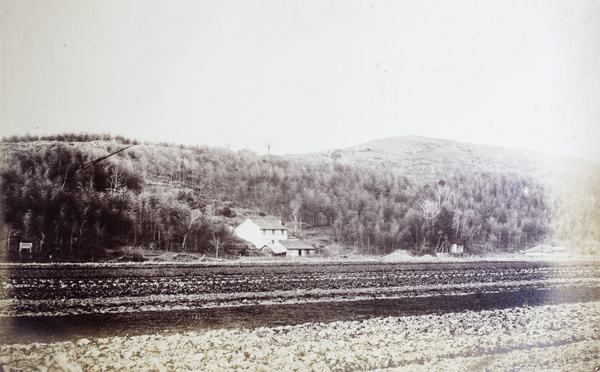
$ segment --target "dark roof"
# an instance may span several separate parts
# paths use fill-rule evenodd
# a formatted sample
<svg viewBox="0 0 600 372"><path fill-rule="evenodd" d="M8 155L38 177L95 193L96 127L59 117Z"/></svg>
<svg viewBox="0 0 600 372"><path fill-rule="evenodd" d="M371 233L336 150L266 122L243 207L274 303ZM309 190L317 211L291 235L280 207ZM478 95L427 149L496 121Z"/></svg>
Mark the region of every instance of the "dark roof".
<svg viewBox="0 0 600 372"><path fill-rule="evenodd" d="M285 247L288 249L314 249L314 247L302 240L280 240L279 242Z"/></svg>
<svg viewBox="0 0 600 372"><path fill-rule="evenodd" d="M258 225L261 229L272 230L287 230L287 228L281 224L278 220L274 219L254 218L250 218L251 221Z"/></svg>
<svg viewBox="0 0 600 372"><path fill-rule="evenodd" d="M270 251L274 254L283 254L287 253L287 251L286 247L281 244L280 245L281 241L273 244L268 244L263 247L263 249L266 248L270 249Z"/></svg>
<svg viewBox="0 0 600 372"><path fill-rule="evenodd" d="M241 238L237 236L233 236L223 245L229 247L242 246L246 246L251 248L255 248L254 244Z"/></svg>

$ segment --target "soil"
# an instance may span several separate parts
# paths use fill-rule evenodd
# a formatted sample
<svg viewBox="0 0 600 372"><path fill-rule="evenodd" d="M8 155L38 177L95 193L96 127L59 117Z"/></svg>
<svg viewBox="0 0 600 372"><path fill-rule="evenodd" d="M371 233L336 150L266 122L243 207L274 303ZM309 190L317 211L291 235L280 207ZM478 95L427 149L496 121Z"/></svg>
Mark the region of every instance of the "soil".
<svg viewBox="0 0 600 372"><path fill-rule="evenodd" d="M273 370L315 370L416 369L449 368L455 370L501 369L560 370L573 364L589 370L599 364L595 356L599 355L600 266L594 263L571 263L501 262L421 264L328 262L309 264L282 263L241 265L194 264L154 265L34 265L4 268L0 305L0 365L5 370L44 370L51 367L63 370L216 370L228 369Z"/></svg>
<svg viewBox="0 0 600 372"><path fill-rule="evenodd" d="M350 371L362 370L415 371L447 370L460 371L499 370L540 371L592 371L600 365L600 302L518 307L502 309L398 317L392 316L329 322L310 322L296 325L250 328L219 328L210 330L169 333L165 332L132 336L94 337L62 342L0 345L0 365L4 371L197 371L249 370L256 371Z"/></svg>

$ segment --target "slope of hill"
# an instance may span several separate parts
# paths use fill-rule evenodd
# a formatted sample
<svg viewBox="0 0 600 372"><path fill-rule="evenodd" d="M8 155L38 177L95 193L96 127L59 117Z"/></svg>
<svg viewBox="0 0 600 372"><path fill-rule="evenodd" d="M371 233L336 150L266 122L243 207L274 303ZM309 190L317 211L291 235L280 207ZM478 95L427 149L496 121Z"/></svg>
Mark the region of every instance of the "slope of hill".
<svg viewBox="0 0 600 372"><path fill-rule="evenodd" d="M33 241L35 259L91 260L105 257L110 250L128 246L142 246L158 250L203 252L216 255L216 248L229 240L230 229L246 217L260 213L290 221L287 226L300 236L315 228L320 231L320 244L371 254L385 254L397 249L408 249L421 254L448 250L451 244L465 245L469 251L514 251L542 243L565 245L573 251L595 253L599 239L600 214L598 207L600 172L597 163L512 150L415 137L394 138L375 141L348 149L298 156L258 156L252 152L153 144L137 144L133 141L88 135L84 137L11 139L2 142L2 210L5 259L16 259L14 252L17 241ZM135 146L98 162L92 162L131 145Z"/></svg>
<svg viewBox="0 0 600 372"><path fill-rule="evenodd" d="M572 251L598 252L600 243L600 163L589 160L511 148L463 143L454 141L414 136L380 139L347 148L299 156L314 161L321 161L331 159L344 164L369 165L377 167L385 166L411 178L431 182L437 179L446 179L455 174L470 173L487 177L493 174L518 174L531 176L543 185L543 197L548 202L549 222L550 229L546 239L556 244L570 247Z"/></svg>
<svg viewBox="0 0 600 372"><path fill-rule="evenodd" d="M600 172L600 164L592 161L551 154L530 151L512 148L464 143L455 141L415 136L404 136L375 140L362 144L343 149L338 149L325 152L301 155L297 157L319 161L329 158L348 164L370 163L374 165L387 164L404 172L417 174L425 172L432 174L445 174L462 169L485 172L503 172L534 173L541 176L551 174L565 168L571 168L575 167L584 171Z"/></svg>

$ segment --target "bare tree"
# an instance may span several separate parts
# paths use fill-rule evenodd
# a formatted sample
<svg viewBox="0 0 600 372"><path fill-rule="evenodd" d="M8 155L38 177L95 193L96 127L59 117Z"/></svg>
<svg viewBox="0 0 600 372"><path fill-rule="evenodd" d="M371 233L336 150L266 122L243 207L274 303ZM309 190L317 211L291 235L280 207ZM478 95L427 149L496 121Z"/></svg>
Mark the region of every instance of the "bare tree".
<svg viewBox="0 0 600 372"><path fill-rule="evenodd" d="M420 205L423 217L425 218L428 224L428 227L432 226L435 219L440 212L441 211L441 207L439 203L430 199L421 201Z"/></svg>
<svg viewBox="0 0 600 372"><path fill-rule="evenodd" d="M231 233L226 227L222 225L215 229L211 233L211 238L209 241L211 245L215 248L215 257L218 258L219 256L219 250L222 244L224 244L231 239Z"/></svg>
<svg viewBox="0 0 600 372"><path fill-rule="evenodd" d="M109 179L108 180L109 186L108 191L110 192L111 196L114 196L120 193L125 193L126 191L126 185L124 184L123 175L119 173L118 169L114 168L112 173Z"/></svg>
<svg viewBox="0 0 600 372"><path fill-rule="evenodd" d="M186 222L187 228L186 233L185 233L182 245L182 249L185 249L188 235L191 231L195 223L199 220L202 215L201 211L197 209L191 209L189 215L186 219L187 224Z"/></svg>
<svg viewBox="0 0 600 372"><path fill-rule="evenodd" d="M455 235L458 236L461 230L461 212L460 210L456 210L453 217L452 224L453 227L455 231Z"/></svg>
<svg viewBox="0 0 600 372"><path fill-rule="evenodd" d="M298 232L298 225L299 215L302 205L302 200L300 196L296 195L290 202L290 206L294 220L294 232Z"/></svg>
<svg viewBox="0 0 600 372"><path fill-rule="evenodd" d="M434 222L436 218L441 212L441 207L437 200L427 199L420 202L421 213L426 222L426 232L423 241L418 249L420 253L429 246L429 238L433 236L431 233L434 226Z"/></svg>

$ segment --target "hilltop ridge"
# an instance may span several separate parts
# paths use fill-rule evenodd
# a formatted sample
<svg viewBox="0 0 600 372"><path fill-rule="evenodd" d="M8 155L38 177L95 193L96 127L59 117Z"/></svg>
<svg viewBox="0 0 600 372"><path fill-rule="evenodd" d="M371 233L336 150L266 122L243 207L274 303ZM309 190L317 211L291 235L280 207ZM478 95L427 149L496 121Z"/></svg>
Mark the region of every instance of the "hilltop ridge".
<svg viewBox="0 0 600 372"><path fill-rule="evenodd" d="M492 172L533 172L544 176L554 173L564 167L577 168L582 168L587 170L600 171L600 163L591 160L575 158L562 155L499 146L485 145L419 136L398 136L374 140L345 148L301 155L297 157L307 159L322 160L328 157L344 163L369 163L373 164L382 163L396 167L408 172L427 169L433 173L442 174L464 168Z"/></svg>

